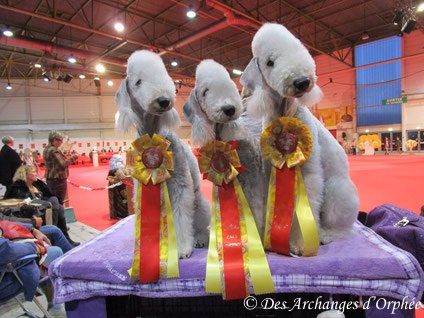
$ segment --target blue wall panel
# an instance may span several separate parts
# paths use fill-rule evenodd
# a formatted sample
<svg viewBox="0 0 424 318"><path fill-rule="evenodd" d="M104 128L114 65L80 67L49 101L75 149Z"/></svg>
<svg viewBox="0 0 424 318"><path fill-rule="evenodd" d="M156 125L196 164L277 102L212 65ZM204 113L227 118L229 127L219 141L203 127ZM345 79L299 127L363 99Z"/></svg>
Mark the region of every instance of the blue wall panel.
<svg viewBox="0 0 424 318"><path fill-rule="evenodd" d="M356 70L356 78L357 88L356 93L357 101L357 126L361 126L391 124L401 123L401 105L382 105L382 99L401 97L401 84L399 80L401 77L401 61L397 61L391 63L367 67ZM393 59L401 56L401 40L398 36L389 38L365 44L355 47L355 60L356 66L360 66L372 63Z"/></svg>

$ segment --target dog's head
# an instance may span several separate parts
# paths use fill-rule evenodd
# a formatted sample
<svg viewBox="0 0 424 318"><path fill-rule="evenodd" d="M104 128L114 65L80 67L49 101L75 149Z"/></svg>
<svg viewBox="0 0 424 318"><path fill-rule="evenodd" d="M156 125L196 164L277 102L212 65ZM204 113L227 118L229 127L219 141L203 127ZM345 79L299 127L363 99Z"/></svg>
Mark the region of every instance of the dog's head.
<svg viewBox="0 0 424 318"><path fill-rule="evenodd" d="M161 116L175 117L173 106L175 101L175 86L171 78L168 74L164 64L159 55L149 51L141 50L133 53L128 59L127 76L122 82L115 98L118 107L117 126L125 130L132 124L142 121L142 116L146 113Z"/></svg>
<svg viewBox="0 0 424 318"><path fill-rule="evenodd" d="M305 103L309 104L316 103L316 98L308 102L311 96L320 95L320 91L316 84L316 68L314 60L302 43L282 25L273 23L266 23L256 33L252 42L252 46L253 58L245 70L241 78L242 84L252 92L257 88L265 89L266 85L283 98L299 98Z"/></svg>
<svg viewBox="0 0 424 318"><path fill-rule="evenodd" d="M195 86L191 93L189 98L183 108L185 116L191 123L193 127L192 134L194 140L199 140L201 143L215 138L213 130L216 123L223 124L233 121L239 118L243 110L241 98L235 84L231 79L226 69L218 63L210 59L201 62L196 69L196 77ZM194 141L195 145L199 143Z"/></svg>

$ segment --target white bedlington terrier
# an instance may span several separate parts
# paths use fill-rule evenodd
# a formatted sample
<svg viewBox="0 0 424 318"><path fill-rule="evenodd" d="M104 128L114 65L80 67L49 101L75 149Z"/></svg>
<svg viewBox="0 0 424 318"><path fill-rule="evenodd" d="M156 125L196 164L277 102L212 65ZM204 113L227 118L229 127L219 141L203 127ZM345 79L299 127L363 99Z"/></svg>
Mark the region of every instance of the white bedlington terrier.
<svg viewBox="0 0 424 318"><path fill-rule="evenodd" d="M118 107L118 112L116 117L117 127L122 130L127 130L130 126L135 126L139 136L147 133L151 135L156 133L161 135L171 142L170 149L173 153L174 167L171 178L166 181L169 191L172 207L178 246L179 258L189 257L194 246L203 247L208 243L209 209L209 204L200 191L200 172L195 158L190 148L177 137L172 131L180 123L178 113L173 107L176 95L174 83L168 74L161 58L157 54L144 50L133 52L128 60L127 77L122 81L116 96L116 103Z"/></svg>
<svg viewBox="0 0 424 318"><path fill-rule="evenodd" d="M244 128L237 120L243 111L242 101L236 86L223 66L213 60L209 59L203 61L197 66L195 86L192 90L189 99L183 107L184 113L192 125L192 143L197 146L202 146L214 140L230 141L234 140L238 141L238 153L241 163L248 170L239 174L238 178L250 206L260 235L262 235L264 216L263 187L261 168L261 159L258 145Z"/></svg>
<svg viewBox="0 0 424 318"><path fill-rule="evenodd" d="M243 74L240 82L253 94L246 100L247 112L257 117L261 117L264 127L273 120L281 116L292 116L300 120L308 126L313 137L313 150L309 159L301 166L301 170L314 216L319 228L321 242L325 244L352 234L353 224L356 220L359 202L356 188L349 176L347 156L342 148L330 133L309 110L307 106L311 106L321 98L322 92L316 84L316 69L314 60L307 50L296 37L282 25L271 23L265 23L255 35L252 44L253 57ZM266 169L269 177L270 166L268 162Z"/></svg>

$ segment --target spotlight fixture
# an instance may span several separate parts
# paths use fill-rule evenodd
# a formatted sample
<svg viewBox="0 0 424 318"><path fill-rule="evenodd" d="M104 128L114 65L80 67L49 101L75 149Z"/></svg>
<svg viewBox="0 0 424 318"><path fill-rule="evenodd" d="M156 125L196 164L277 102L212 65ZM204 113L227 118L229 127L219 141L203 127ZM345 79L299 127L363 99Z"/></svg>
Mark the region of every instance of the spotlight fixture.
<svg viewBox="0 0 424 318"><path fill-rule="evenodd" d="M80 74L79 77L80 79L84 79L87 77L83 74Z"/></svg>
<svg viewBox="0 0 424 318"><path fill-rule="evenodd" d="M397 10L396 9L395 14L392 21L394 25L398 25L401 24L404 14L403 11L399 10Z"/></svg>
<svg viewBox="0 0 424 318"><path fill-rule="evenodd" d="M95 68L98 73L104 73L106 70L103 64L99 63L100 64L97 64Z"/></svg>
<svg viewBox="0 0 424 318"><path fill-rule="evenodd" d="M8 90L12 90L12 87L10 83L8 81L8 83L5 88Z"/></svg>
<svg viewBox="0 0 424 318"><path fill-rule="evenodd" d="M100 87L101 85L100 78L99 77L95 77L94 80L95 85L96 87Z"/></svg>
<svg viewBox="0 0 424 318"><path fill-rule="evenodd" d="M178 62L175 60L174 59L171 63L171 66L176 67L178 66Z"/></svg>
<svg viewBox="0 0 424 318"><path fill-rule="evenodd" d="M35 63L34 66L36 68L40 68L43 66L41 64L37 63Z"/></svg>
<svg viewBox="0 0 424 318"><path fill-rule="evenodd" d="M424 2L423 2L421 3L417 6L417 7L416 11L419 12L424 12Z"/></svg>
<svg viewBox="0 0 424 318"><path fill-rule="evenodd" d="M116 22L114 25L114 29L118 32L123 32L125 28L124 25L120 22Z"/></svg>
<svg viewBox="0 0 424 318"><path fill-rule="evenodd" d="M72 64L75 64L77 60L76 59L72 54L68 59L68 62Z"/></svg>
<svg viewBox="0 0 424 318"><path fill-rule="evenodd" d="M391 128L388 128L388 131L391 132L393 131L393 128L389 127Z"/></svg>
<svg viewBox="0 0 424 318"><path fill-rule="evenodd" d="M415 19L411 18L412 19L407 20L403 25L401 29L401 33L405 33L407 34L411 33L414 29L417 22Z"/></svg>
<svg viewBox="0 0 424 318"><path fill-rule="evenodd" d="M368 133L369 133L369 129L366 129L365 132Z"/></svg>
<svg viewBox="0 0 424 318"><path fill-rule="evenodd" d="M14 34L12 30L7 27L3 30L3 35L7 37L12 37Z"/></svg>
<svg viewBox="0 0 424 318"><path fill-rule="evenodd" d="M362 33L361 37L362 41L363 39L364 41L369 39L370 37L370 36L366 31Z"/></svg>
<svg viewBox="0 0 424 318"><path fill-rule="evenodd" d="M233 74L238 76L242 75L243 72L242 71L237 69L233 69L232 72Z"/></svg>
<svg viewBox="0 0 424 318"><path fill-rule="evenodd" d="M193 8L189 7L188 11L186 12L186 16L191 19L195 18L197 14L196 11L193 10Z"/></svg>
<svg viewBox="0 0 424 318"><path fill-rule="evenodd" d="M70 83L72 81L73 77L71 74L66 74L63 79L64 82L66 83Z"/></svg>
<svg viewBox="0 0 424 318"><path fill-rule="evenodd" d="M107 83L108 86L110 87L114 86L112 85L114 84L112 80L109 80Z"/></svg>
<svg viewBox="0 0 424 318"><path fill-rule="evenodd" d="M415 126L417 127L415 128L419 130L421 127L419 126Z"/></svg>
<svg viewBox="0 0 424 318"><path fill-rule="evenodd" d="M45 71L42 75L44 81L47 82L51 81L51 78Z"/></svg>

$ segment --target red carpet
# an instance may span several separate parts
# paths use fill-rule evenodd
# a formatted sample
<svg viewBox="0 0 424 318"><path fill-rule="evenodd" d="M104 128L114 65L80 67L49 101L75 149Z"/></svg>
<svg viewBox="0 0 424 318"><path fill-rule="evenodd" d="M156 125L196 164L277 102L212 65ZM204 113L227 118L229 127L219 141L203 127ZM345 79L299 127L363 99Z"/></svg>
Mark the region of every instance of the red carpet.
<svg viewBox="0 0 424 318"><path fill-rule="evenodd" d="M378 205L385 203L392 203L418 213L424 202L423 188L424 178L424 156L416 155L392 155L388 156L377 156L369 157L363 156L349 157L351 177L358 188L360 199L360 210L369 211ZM100 191L86 191L68 184L70 201L76 212L77 220L100 230L105 229L115 222L109 219L108 198L106 190ZM107 185L106 177L108 170L108 165L97 167L81 167L71 168L69 179L76 184L93 188ZM211 187L210 181L202 181L202 190L210 199Z"/></svg>

